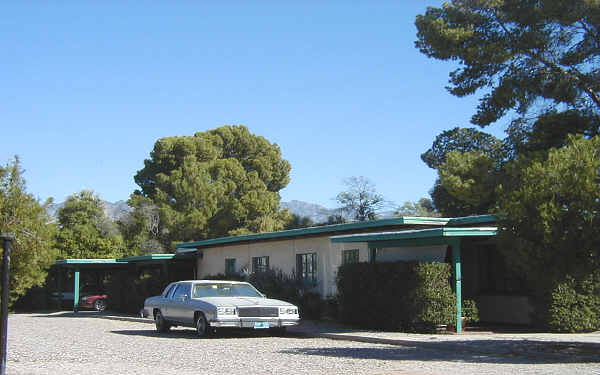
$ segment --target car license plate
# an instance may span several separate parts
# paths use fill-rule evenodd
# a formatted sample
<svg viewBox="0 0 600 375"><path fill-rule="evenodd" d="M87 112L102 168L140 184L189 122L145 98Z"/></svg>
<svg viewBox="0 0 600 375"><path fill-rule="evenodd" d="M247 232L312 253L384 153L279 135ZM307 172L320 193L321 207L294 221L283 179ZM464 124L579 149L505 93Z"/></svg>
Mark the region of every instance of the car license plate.
<svg viewBox="0 0 600 375"><path fill-rule="evenodd" d="M262 329L269 328L269 323L267 322L254 322L254 329Z"/></svg>

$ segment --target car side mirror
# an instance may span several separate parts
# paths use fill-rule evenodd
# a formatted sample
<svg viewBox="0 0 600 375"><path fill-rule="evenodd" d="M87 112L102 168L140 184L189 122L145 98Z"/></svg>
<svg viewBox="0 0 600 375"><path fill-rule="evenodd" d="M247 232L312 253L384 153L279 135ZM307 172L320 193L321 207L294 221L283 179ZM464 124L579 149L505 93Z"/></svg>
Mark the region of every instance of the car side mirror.
<svg viewBox="0 0 600 375"><path fill-rule="evenodd" d="M180 297L181 301L185 301L189 299L189 296L186 294L185 294Z"/></svg>

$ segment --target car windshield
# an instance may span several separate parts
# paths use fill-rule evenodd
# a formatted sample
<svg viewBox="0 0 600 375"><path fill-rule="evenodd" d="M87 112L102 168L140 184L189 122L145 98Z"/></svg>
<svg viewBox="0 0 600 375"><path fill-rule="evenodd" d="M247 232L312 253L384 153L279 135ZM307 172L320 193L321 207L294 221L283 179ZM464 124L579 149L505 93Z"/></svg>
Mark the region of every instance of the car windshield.
<svg viewBox="0 0 600 375"><path fill-rule="evenodd" d="M192 298L215 297L263 297L255 288L247 284L230 284L216 283L214 284L195 284L192 291Z"/></svg>

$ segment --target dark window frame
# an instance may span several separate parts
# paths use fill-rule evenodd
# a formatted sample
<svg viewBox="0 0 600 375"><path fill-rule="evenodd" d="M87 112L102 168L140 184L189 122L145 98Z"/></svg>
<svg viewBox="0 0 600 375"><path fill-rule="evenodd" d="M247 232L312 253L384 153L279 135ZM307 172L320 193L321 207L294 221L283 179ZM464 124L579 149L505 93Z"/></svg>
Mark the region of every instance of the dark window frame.
<svg viewBox="0 0 600 375"><path fill-rule="evenodd" d="M269 256L260 256L256 257L252 257L252 271L253 273L260 272L266 272L269 268Z"/></svg>
<svg viewBox="0 0 600 375"><path fill-rule="evenodd" d="M359 262L359 256L360 252L359 249L345 249L347 250L342 250L342 264L346 264L357 263Z"/></svg>
<svg viewBox="0 0 600 375"><path fill-rule="evenodd" d="M235 271L236 265L236 258L226 258L225 261L225 275L232 275L236 274L236 269Z"/></svg>
<svg viewBox="0 0 600 375"><path fill-rule="evenodd" d="M296 255L297 270L297 277L301 280L306 284L311 285L316 285L318 281L318 253L314 252L308 253L302 253Z"/></svg>

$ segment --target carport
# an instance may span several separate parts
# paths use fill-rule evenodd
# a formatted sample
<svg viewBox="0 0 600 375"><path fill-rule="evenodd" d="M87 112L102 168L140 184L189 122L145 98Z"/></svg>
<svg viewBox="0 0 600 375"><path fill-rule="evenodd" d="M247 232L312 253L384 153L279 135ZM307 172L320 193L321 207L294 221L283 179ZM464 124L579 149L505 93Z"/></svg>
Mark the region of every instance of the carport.
<svg viewBox="0 0 600 375"><path fill-rule="evenodd" d="M376 249L404 247L417 247L443 245L449 246L451 250L457 313L456 318L456 328L457 332L462 332L462 301L461 250L461 242L468 238L488 238L497 235L497 227L442 227L440 228L391 232L358 234L335 236L330 238L333 243L367 242L371 255L370 260L376 262Z"/></svg>
<svg viewBox="0 0 600 375"><path fill-rule="evenodd" d="M99 259L65 259L56 261L55 265L57 272L57 286L59 293L59 304L62 304L62 299L63 295L62 288L62 273L66 270L73 270L73 311L78 312L79 307L80 275L82 271L98 271L121 270L133 267L136 271L146 267L160 267L161 271L168 279L170 274L170 266L176 265L179 266L188 262L196 259L196 254L152 254L140 256L123 258ZM193 261L191 272L195 275L196 265Z"/></svg>
<svg viewBox="0 0 600 375"><path fill-rule="evenodd" d="M59 292L59 298L58 302L60 307L62 305L63 293L62 282L64 270L71 269L74 275L73 296L73 311L77 313L79 308L80 276L81 271L103 271L119 269L123 269L128 266L128 262L121 262L117 259L112 259L66 259L56 261L55 265L57 272L57 288Z"/></svg>

